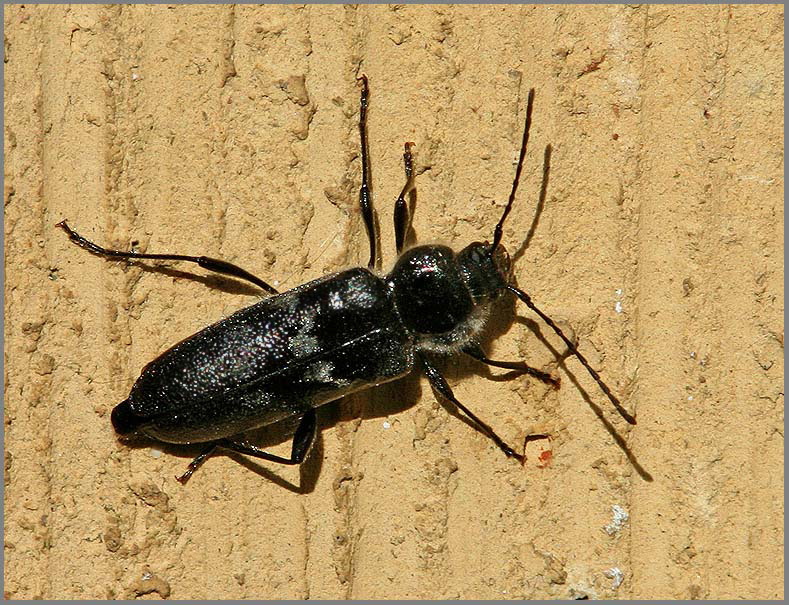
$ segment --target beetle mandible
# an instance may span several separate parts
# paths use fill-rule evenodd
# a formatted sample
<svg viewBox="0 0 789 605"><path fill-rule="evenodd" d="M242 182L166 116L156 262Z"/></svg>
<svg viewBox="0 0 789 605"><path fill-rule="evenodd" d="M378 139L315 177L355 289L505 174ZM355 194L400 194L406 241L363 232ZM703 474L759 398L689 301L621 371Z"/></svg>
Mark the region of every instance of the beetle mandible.
<svg viewBox="0 0 789 605"><path fill-rule="evenodd" d="M509 198L490 242L473 242L457 253L443 245L404 246L410 219L405 197L416 188L410 142L405 144L404 159L406 183L395 203L394 216L397 262L386 276L375 271L377 241L370 188L367 134L368 79L362 74L359 122L362 174L360 206L369 241L370 256L367 268L353 268L323 277L283 293L235 264L203 256L137 253L105 249L78 234L63 220L58 224L75 244L105 258L168 260L192 262L206 269L246 280L272 295L210 326L170 348L145 366L126 400L114 407L110 418L119 436L141 433L160 441L177 444L206 443L205 447L178 479L183 483L219 448L283 464L301 464L308 452L316 434L316 408L351 393L403 377L418 367L426 376L436 394L455 405L478 431L490 438L506 455L521 462L525 459L453 395L453 391L434 363L435 355L463 353L482 363L527 374L558 388L560 379L522 363L488 360L478 342L493 301L503 295L514 294L552 328L585 367L622 416L633 425L635 421L560 328L532 302L531 297L511 283L513 266L501 242L503 226L515 199L528 141L535 89L529 91L521 149ZM293 439L290 459L266 452L244 439L242 433L289 417L302 417ZM548 145L545 152L546 166L552 149Z"/></svg>

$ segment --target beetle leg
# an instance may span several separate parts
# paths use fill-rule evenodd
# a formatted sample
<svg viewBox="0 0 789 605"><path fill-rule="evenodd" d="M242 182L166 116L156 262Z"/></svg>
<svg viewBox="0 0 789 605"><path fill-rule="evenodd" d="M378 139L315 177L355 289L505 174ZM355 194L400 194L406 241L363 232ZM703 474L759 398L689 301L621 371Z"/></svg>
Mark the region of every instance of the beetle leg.
<svg viewBox="0 0 789 605"><path fill-rule="evenodd" d="M269 453L245 441L235 441L231 439L219 440L218 445L224 449L238 453L278 463L290 465L298 465L304 460L314 440L316 432L316 411L311 407L303 416L293 438L291 458L287 458Z"/></svg>
<svg viewBox="0 0 789 605"><path fill-rule="evenodd" d="M190 463L185 473L179 477L175 477L181 484L185 485L194 472L200 467L205 460L213 454L218 446L217 442L212 442L206 446L204 450Z"/></svg>
<svg viewBox="0 0 789 605"><path fill-rule="evenodd" d="M183 484L187 482L194 472L219 448L245 455L289 465L297 465L303 462L314 440L316 432L316 412L312 408L304 414L296 431L293 440L291 458L286 458L268 453L245 441L237 441L230 439L223 439L212 442L190 463L185 473L176 479Z"/></svg>
<svg viewBox="0 0 789 605"><path fill-rule="evenodd" d="M431 364L425 356L421 354L417 354L422 364L425 374L434 390L445 399L453 403L471 420L476 429L488 437L504 452L506 456L514 458L523 464L525 457L517 453L509 446L486 424L455 398L451 388L439 371Z"/></svg>
<svg viewBox="0 0 789 605"><path fill-rule="evenodd" d="M195 263L206 269L246 280L252 283L271 294L278 294L277 289L243 269L229 262L205 256L192 256L169 254L149 254L128 252L106 249L94 243L80 235L69 227L65 219L56 225L60 227L68 234L71 241L77 245L97 255L116 258L164 260L182 261Z"/></svg>
<svg viewBox="0 0 789 605"><path fill-rule="evenodd" d="M360 101L359 127L361 150L362 176L362 182L360 190L360 204L362 215L368 236L370 248L370 257L367 268L373 269L376 263L376 241L375 220L373 211L369 178L370 167L369 162L369 153L367 141L367 113L369 92L368 81L366 75L362 75L357 79L362 82L362 87Z"/></svg>
<svg viewBox="0 0 789 605"><path fill-rule="evenodd" d="M394 212L394 222L397 254L401 253L403 249L407 232L410 225L410 218L408 208L405 201L405 197L415 191L415 176L413 170L413 163L411 151L412 143L405 143L403 155L406 179L406 183L396 201Z"/></svg>
<svg viewBox="0 0 789 605"><path fill-rule="evenodd" d="M518 361L513 362L505 361L497 361L487 358L480 347L472 344L465 347L462 351L469 356L487 365L500 368L514 370L519 373L530 375L555 388L553 389L559 389L561 383L560 378L533 368L524 362Z"/></svg>

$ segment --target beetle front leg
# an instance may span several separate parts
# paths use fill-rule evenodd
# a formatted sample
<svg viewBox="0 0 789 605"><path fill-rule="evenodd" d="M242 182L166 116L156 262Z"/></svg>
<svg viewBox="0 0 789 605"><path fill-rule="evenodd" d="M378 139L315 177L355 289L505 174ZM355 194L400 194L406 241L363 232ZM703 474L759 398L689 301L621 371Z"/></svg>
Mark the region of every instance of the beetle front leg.
<svg viewBox="0 0 789 605"><path fill-rule="evenodd" d="M497 361L487 358L481 348L476 345L468 345L463 349L463 353L489 366L513 370L523 374L527 374L536 378L547 384L550 384L555 389L559 389L561 383L560 378L534 368L521 361L510 362L508 361Z"/></svg>
<svg viewBox="0 0 789 605"><path fill-rule="evenodd" d="M476 429L488 437L503 451L506 456L514 458L523 464L525 460L525 456L517 453L509 446L485 423L474 414L470 410L457 400L451 388L439 371L433 366L425 356L421 354L416 354L421 362L425 373L433 389L444 398L457 406L472 422Z"/></svg>
<svg viewBox="0 0 789 605"><path fill-rule="evenodd" d="M271 294L278 294L277 289L243 269L229 262L205 256L193 256L169 254L151 254L120 251L103 248L80 235L68 226L67 221L63 220L56 225L66 232L72 242L81 247L99 256L114 258L182 261L195 263L208 270L246 280L252 283Z"/></svg>

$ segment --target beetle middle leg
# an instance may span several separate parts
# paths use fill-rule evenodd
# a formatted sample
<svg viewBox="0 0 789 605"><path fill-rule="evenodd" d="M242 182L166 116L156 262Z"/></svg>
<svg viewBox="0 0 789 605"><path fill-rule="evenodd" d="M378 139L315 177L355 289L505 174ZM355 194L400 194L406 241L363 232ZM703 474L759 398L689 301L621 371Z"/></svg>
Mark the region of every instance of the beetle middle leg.
<svg viewBox="0 0 789 605"><path fill-rule="evenodd" d="M500 368L514 370L522 374L527 374L534 377L547 384L549 384L555 389L559 389L561 383L560 378L532 367L521 361L497 361L487 358L481 348L476 345L468 345L462 350L465 354L487 365Z"/></svg>
<svg viewBox="0 0 789 605"><path fill-rule="evenodd" d="M360 137L362 172L362 184L360 190L360 204L362 215L368 236L370 249L370 258L368 264L368 269L373 269L376 262L376 238L375 223L369 182L370 176L369 153L367 141L367 114L369 91L367 76L363 74L358 78L362 83L362 88L360 100L359 129Z"/></svg>
<svg viewBox="0 0 789 605"><path fill-rule="evenodd" d="M396 201L394 211L394 222L396 245L396 250L399 255L402 252L404 245L407 232L410 225L410 218L407 206L405 200L406 196L415 191L415 177L413 169L413 160L411 152L411 147L415 144L408 142L404 144L404 152L403 156L406 178L406 183Z"/></svg>
<svg viewBox="0 0 789 605"><path fill-rule="evenodd" d="M246 280L252 283L271 294L278 294L277 290L264 281L241 268L229 262L205 256L193 256L170 254L153 254L119 251L104 248L85 238L69 227L65 219L56 225L66 232L72 242L96 255L113 258L138 259L183 261L195 263L204 268L212 271Z"/></svg>
<svg viewBox="0 0 789 605"><path fill-rule="evenodd" d="M457 406L472 422L476 429L488 437L503 451L506 456L514 458L523 464L525 460L524 455L518 454L499 437L492 429L465 406L457 400L451 388L439 371L430 362L422 353L417 355L422 364L425 374L434 390L440 395Z"/></svg>
<svg viewBox="0 0 789 605"><path fill-rule="evenodd" d="M293 438L291 456L287 458L269 453L245 441L238 441L228 438L218 440L207 445L205 449L192 461L184 474L176 479L184 485L199 466L219 448L229 451L287 465L297 465L303 462L315 438L317 428L315 408L310 408L303 416Z"/></svg>

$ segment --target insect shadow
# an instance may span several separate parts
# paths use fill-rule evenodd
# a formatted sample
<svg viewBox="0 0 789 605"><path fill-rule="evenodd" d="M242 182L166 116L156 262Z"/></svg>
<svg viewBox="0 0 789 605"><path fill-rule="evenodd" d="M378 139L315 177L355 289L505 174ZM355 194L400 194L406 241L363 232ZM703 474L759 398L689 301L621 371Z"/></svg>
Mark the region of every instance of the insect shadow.
<svg viewBox="0 0 789 605"><path fill-rule="evenodd" d="M538 323L530 318L517 317L516 321L529 329L542 345L551 352L564 372L581 395L584 400L601 422L616 444L620 448L641 478L648 482L654 481L652 475L640 464L632 451L627 445L625 440L610 421L604 416L601 408L593 401L588 393L580 383L575 375L566 364L566 359L573 355L568 349L561 353L550 343L542 332Z"/></svg>
<svg viewBox="0 0 789 605"><path fill-rule="evenodd" d="M611 422L606 419L600 407L594 403L585 389L581 386L573 372L566 365L565 360L573 354L568 348L561 354L552 346L543 334L538 323L530 319L517 316L514 320L528 328L533 334L553 355L582 397L602 423L612 438L625 455L636 471L644 480L649 482L653 481L652 475L644 469L628 446L625 440L618 432ZM551 146L547 146L544 153L541 188L532 223L521 245L513 255L513 264L517 263L526 252L536 232L545 205L550 177Z"/></svg>
<svg viewBox="0 0 789 605"><path fill-rule="evenodd" d="M158 274L177 279L186 279L200 283L212 290L216 290L233 295L260 296L260 289L232 278L218 275L201 275L186 271L175 269L161 265L154 265L132 260L127 262L128 265L141 269L145 273Z"/></svg>

